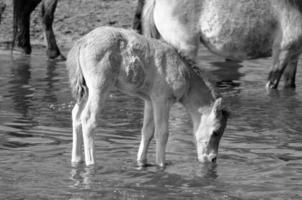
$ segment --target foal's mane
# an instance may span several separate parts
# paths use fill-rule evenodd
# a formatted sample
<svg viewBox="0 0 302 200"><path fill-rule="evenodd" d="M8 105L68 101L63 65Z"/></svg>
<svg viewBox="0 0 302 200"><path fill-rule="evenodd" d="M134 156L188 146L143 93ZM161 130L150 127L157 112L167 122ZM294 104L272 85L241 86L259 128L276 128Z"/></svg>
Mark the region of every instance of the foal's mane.
<svg viewBox="0 0 302 200"><path fill-rule="evenodd" d="M213 76L201 68L194 60L190 58L182 52L181 51L177 51L180 57L187 66L193 70L191 70L194 74L195 72L198 76L202 78L207 87L209 88L214 99L221 97L220 93L217 90L215 86L215 84L213 80Z"/></svg>

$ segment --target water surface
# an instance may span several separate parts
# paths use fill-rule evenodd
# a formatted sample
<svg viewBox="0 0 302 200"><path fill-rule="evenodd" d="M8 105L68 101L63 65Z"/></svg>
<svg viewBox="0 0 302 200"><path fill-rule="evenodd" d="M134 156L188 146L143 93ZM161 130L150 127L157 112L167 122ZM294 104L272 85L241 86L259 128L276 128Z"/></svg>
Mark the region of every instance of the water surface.
<svg viewBox="0 0 302 200"><path fill-rule="evenodd" d="M139 142L143 113L143 102L138 99L113 91L99 120L100 126L96 131L96 148L98 165L92 169L84 166L71 167L70 163L71 141L72 143L70 113L74 102L71 97L64 62L47 61L43 51L37 51L30 57L12 56L7 52L0 52L0 194L0 199L125 199L129 200L144 199L202 199L206 200L219 199L229 200L246 199L302 199L302 77L299 65L296 90L279 90L268 94L264 87L271 61L266 59L247 61L241 63L227 62L203 49L199 53L200 64L212 73L232 112L226 131L221 141L217 165L203 165L198 163L192 135L191 123L184 109L178 103L173 107L170 117L170 136L167 149L167 158L170 165L163 171L153 166L143 169L137 169L135 161ZM150 147L149 161L154 162L154 141Z"/></svg>

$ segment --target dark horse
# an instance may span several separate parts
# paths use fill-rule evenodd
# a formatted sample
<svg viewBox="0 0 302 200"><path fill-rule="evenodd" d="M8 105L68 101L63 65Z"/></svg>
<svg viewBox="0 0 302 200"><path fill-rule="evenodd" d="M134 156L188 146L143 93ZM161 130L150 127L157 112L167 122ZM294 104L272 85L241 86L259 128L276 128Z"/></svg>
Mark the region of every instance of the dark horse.
<svg viewBox="0 0 302 200"><path fill-rule="evenodd" d="M203 43L211 52L233 60L241 60L272 56L273 58L273 65L269 74L267 88L277 88L282 75L285 82L284 87L295 87L295 78L299 55L302 53L302 0L192 0L144 0L139 0L143 6L138 7L137 13L142 12L141 7L143 7L142 22L141 28L143 29L144 35L163 39L179 50L195 60L199 42Z"/></svg>
<svg viewBox="0 0 302 200"><path fill-rule="evenodd" d="M52 26L54 18L54 14L57 4L57 0L13 0L14 10L14 20L13 22L14 26L13 47L16 45L18 49L19 49L26 54L30 54L32 50L31 51L30 36L30 16L32 12L37 6L42 1L42 7L41 12L43 28L47 43L47 56L51 59L59 58L64 59L64 57L61 53L57 45L55 37Z"/></svg>

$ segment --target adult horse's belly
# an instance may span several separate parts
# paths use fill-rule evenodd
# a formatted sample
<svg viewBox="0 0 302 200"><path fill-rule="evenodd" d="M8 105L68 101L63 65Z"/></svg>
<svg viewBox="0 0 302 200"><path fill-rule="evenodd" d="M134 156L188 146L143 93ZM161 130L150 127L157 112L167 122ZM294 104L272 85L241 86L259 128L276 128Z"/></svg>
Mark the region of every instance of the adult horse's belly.
<svg viewBox="0 0 302 200"><path fill-rule="evenodd" d="M274 15L273 10L271 6L270 1L266 0L205 0L202 6L200 19L201 37L202 42L213 52L224 57L235 59L246 59L270 56L274 40L277 35L278 23L277 19Z"/></svg>

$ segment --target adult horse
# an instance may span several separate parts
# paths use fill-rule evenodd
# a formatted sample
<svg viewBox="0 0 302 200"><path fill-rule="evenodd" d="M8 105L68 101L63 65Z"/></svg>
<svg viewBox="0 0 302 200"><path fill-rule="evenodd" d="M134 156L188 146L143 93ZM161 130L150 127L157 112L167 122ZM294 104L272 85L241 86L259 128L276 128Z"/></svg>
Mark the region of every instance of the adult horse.
<svg viewBox="0 0 302 200"><path fill-rule="evenodd" d="M14 17L13 25L14 23L13 40L13 47L16 45L22 52L26 54L30 54L32 50L31 51L30 36L30 17L31 13L37 6L42 1L42 21L44 33L47 43L47 56L52 59L57 58L64 59L64 57L61 53L57 45L55 37L52 26L54 15L58 0L13 0L14 12Z"/></svg>
<svg viewBox="0 0 302 200"><path fill-rule="evenodd" d="M200 40L211 52L233 60L242 60L273 56L273 64L269 72L267 87L272 88L277 88L282 75L285 82L284 86L294 88L296 71L299 56L302 50L302 0L297 0L207 0L146 0L143 13L143 31L145 35L163 39L195 60Z"/></svg>

